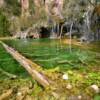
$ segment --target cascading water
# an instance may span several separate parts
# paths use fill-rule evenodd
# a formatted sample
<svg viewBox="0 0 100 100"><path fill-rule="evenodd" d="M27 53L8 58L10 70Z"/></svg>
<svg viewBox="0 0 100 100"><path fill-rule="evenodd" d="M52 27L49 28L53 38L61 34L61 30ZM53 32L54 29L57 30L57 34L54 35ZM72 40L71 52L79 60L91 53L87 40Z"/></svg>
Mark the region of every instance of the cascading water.
<svg viewBox="0 0 100 100"><path fill-rule="evenodd" d="M55 22L53 26L52 24L52 31L51 29L50 39L54 39L57 38L57 34L55 32L55 26L56 26Z"/></svg>

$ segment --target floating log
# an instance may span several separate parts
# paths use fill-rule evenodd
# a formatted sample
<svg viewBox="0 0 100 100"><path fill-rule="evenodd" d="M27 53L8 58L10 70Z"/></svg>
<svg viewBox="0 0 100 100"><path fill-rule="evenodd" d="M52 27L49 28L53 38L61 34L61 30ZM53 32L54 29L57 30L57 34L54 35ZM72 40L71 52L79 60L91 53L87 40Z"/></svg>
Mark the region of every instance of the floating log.
<svg viewBox="0 0 100 100"><path fill-rule="evenodd" d="M40 73L38 69L42 68L41 67L33 62L26 58L20 54L15 50L4 43L2 42L3 47L5 48L7 52L13 56L13 58L17 60L28 72L32 77L34 79L41 85L46 88L47 87L50 85L50 80L48 80L48 79L41 71Z"/></svg>

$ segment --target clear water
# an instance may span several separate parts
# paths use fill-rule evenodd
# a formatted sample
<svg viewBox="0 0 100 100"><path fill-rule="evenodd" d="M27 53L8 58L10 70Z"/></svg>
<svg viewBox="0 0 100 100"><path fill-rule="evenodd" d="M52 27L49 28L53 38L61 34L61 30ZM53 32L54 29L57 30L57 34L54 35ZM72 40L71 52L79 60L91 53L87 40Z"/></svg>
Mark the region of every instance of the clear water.
<svg viewBox="0 0 100 100"><path fill-rule="evenodd" d="M49 69L47 68L51 68L58 67L62 69L73 68L86 67L88 65L93 66L95 65L100 66L100 61L99 63L100 57L100 52L92 51L94 50L92 46L89 47L91 48L88 48L89 46L84 45L87 47L85 48L84 49L77 46L72 45L72 53L69 52L69 45L64 43L62 39L62 41L58 40L44 39L35 39L29 40L25 39L21 40L15 39L17 40L9 40L3 41L6 43L11 46L17 50L26 57L30 59L38 64L44 68ZM100 47L98 46L97 46L98 48Z"/></svg>
<svg viewBox="0 0 100 100"><path fill-rule="evenodd" d="M6 52L6 51L0 43L0 79L8 78L7 77L7 75L3 73L2 73L1 69L2 70L9 73L22 77L27 77L28 75L27 71L20 65L19 64L16 60L14 60L12 56Z"/></svg>

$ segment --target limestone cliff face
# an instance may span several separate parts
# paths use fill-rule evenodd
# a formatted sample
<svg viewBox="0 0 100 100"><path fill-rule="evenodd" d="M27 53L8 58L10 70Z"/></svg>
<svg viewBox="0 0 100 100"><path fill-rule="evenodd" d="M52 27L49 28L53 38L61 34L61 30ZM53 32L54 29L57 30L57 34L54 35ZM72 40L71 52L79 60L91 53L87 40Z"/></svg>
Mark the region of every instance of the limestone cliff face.
<svg viewBox="0 0 100 100"><path fill-rule="evenodd" d="M0 0L0 9L3 5L4 6L5 3L4 0Z"/></svg>
<svg viewBox="0 0 100 100"><path fill-rule="evenodd" d="M40 7L43 0L33 0L34 3L36 7Z"/></svg>
<svg viewBox="0 0 100 100"><path fill-rule="evenodd" d="M21 5L22 11L22 15L23 17L26 13L28 16L29 10L29 0L21 0Z"/></svg>
<svg viewBox="0 0 100 100"><path fill-rule="evenodd" d="M47 16L51 17L53 20L53 21L57 21L56 22L62 19L63 19L63 15L62 14L63 8L64 0L45 0L45 10L47 14Z"/></svg>
<svg viewBox="0 0 100 100"><path fill-rule="evenodd" d="M62 14L61 14L63 10L63 8L64 0L32 0L34 4L33 6L34 6L36 16L38 17L39 16L39 12L40 14L42 10L43 12L43 8L44 10L46 14L46 15L52 17L50 16L57 17L60 19L62 19ZM25 13L30 13L28 12L29 10L29 5L30 7L29 2L29 0L21 0L22 14L23 15L25 15Z"/></svg>
<svg viewBox="0 0 100 100"><path fill-rule="evenodd" d="M49 10L54 7L59 7L59 10L62 10L63 6L63 4L64 0L33 0L34 3L36 7L40 7L45 6L45 10L46 10L48 14L49 12Z"/></svg>

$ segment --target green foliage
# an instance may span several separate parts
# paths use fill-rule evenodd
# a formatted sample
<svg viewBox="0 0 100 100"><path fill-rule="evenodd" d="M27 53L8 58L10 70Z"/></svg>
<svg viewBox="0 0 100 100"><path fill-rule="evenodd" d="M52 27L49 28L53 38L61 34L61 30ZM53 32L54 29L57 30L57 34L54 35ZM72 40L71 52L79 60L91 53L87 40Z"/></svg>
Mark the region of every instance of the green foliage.
<svg viewBox="0 0 100 100"><path fill-rule="evenodd" d="M35 6L33 0L29 0L30 7L29 5L31 15L33 15L35 12Z"/></svg>
<svg viewBox="0 0 100 100"><path fill-rule="evenodd" d="M88 80L86 80L86 82L88 85L97 84L99 87L100 83L100 73L99 72L95 73L96 72L90 72L88 75Z"/></svg>
<svg viewBox="0 0 100 100"><path fill-rule="evenodd" d="M17 1L19 0L5 0L5 1L7 4L8 12L10 9L10 13L11 13L18 16L21 14L21 6L19 2Z"/></svg>
<svg viewBox="0 0 100 100"><path fill-rule="evenodd" d="M83 15L85 10L87 10L87 6L88 4L87 0L65 0L64 3L64 10L63 11L64 17L68 19L68 21L71 20L71 21L74 20L72 21L76 20L80 20L80 17L81 19ZM72 13L73 12L75 13Z"/></svg>
<svg viewBox="0 0 100 100"><path fill-rule="evenodd" d="M100 95L96 95L94 98L94 100L100 100Z"/></svg>
<svg viewBox="0 0 100 100"><path fill-rule="evenodd" d="M7 21L7 17L1 12L3 11L0 11L0 36L8 36L10 32L9 31L9 24L10 26L8 19Z"/></svg>

